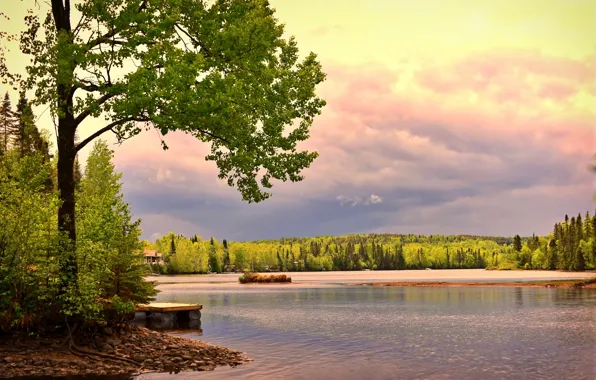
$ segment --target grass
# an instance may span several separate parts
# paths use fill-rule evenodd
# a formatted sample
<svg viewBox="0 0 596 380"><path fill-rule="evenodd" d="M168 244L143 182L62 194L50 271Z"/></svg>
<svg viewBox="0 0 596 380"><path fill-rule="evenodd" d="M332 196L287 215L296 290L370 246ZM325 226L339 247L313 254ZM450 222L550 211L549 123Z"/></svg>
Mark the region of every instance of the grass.
<svg viewBox="0 0 596 380"><path fill-rule="evenodd" d="M250 272L246 272L241 276L239 278L239 282L243 284L252 283L290 283L292 278L285 275L286 274L274 275L263 275L256 273Z"/></svg>

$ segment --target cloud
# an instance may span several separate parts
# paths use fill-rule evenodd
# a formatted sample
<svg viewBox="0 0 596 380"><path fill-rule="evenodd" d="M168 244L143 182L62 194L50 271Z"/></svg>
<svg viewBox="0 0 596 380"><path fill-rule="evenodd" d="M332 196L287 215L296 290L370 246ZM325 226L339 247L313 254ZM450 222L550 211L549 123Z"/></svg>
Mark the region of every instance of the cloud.
<svg viewBox="0 0 596 380"><path fill-rule="evenodd" d="M343 195L339 195L335 198L340 202L341 206L347 205L351 205L353 207L357 205L362 205L366 206L368 205L382 203L384 198L373 193L364 198L360 197L352 197Z"/></svg>
<svg viewBox="0 0 596 380"><path fill-rule="evenodd" d="M327 26L322 26L315 29L311 30L310 34L313 36L318 37L324 37L332 33L345 31L345 28L340 25L331 25Z"/></svg>
<svg viewBox="0 0 596 380"><path fill-rule="evenodd" d="M587 70L588 61L552 57L533 51L509 50L472 54L457 61L441 64L411 60L399 70L391 70L379 64L348 66L330 63L324 66L329 76L320 91L328 104L312 128L312 137L300 147L319 152L320 156L305 173L305 181L298 183L275 183L272 198L261 204L244 204L236 191L217 178L217 169L213 163L203 161L209 147L178 132L165 137L170 149L162 152L156 135L149 133L136 138L119 149L116 158L117 169L124 171L125 191L136 215L153 215L143 221L145 235L168 230L191 234L201 231L234 240L376 231L386 232L512 234L545 233L566 213L571 214L591 208L593 175L586 168L594 153L593 96L586 82L594 83L594 73Z"/></svg>

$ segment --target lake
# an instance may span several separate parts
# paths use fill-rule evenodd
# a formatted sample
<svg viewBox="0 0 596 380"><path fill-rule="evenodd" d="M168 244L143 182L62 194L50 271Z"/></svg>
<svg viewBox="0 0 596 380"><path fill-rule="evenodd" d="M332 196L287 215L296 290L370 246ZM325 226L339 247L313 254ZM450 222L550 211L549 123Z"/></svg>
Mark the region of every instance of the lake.
<svg viewBox="0 0 596 380"><path fill-rule="evenodd" d="M151 374L143 375L139 379L313 379L553 379L594 379L596 375L596 291L588 289L461 287L368 287L335 285L328 283L286 286L244 286L232 284L221 286L200 280L198 284L163 285L157 301L200 303L204 305L201 323L202 335L196 332L179 332L183 336L245 352L256 361L233 368L220 368L208 373Z"/></svg>

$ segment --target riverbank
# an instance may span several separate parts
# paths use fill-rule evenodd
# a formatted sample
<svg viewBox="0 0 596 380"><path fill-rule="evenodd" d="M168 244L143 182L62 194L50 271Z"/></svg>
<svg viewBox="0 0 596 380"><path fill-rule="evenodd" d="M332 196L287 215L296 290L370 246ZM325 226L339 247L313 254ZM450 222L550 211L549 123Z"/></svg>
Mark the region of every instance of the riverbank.
<svg viewBox="0 0 596 380"><path fill-rule="evenodd" d="M569 280L587 280L595 276L595 272L573 272L532 270L500 271L477 269L445 269L443 270L407 270L385 271L352 271L304 272L282 272L277 274L284 274L292 277L292 283L286 284L279 284L279 288L304 288L336 286L341 286L347 284L358 284L378 282L478 282L510 283ZM156 281L160 289L175 289L186 293L185 289L226 290L234 288L250 291L260 289L273 289L276 285L238 284L239 275L235 273L226 273L222 274L194 275L173 275L149 276L150 281Z"/></svg>
<svg viewBox="0 0 596 380"><path fill-rule="evenodd" d="M561 288L579 288L596 289L596 277L586 280L566 280L544 281L518 282L501 282L497 283L493 282L440 282L436 281L416 282L379 282L356 284L360 286L393 287L538 287Z"/></svg>
<svg viewBox="0 0 596 380"><path fill-rule="evenodd" d="M42 338L10 336L0 337L0 378L6 378L22 376L109 375L116 378L120 375L123 379L130 375L152 372L210 371L219 366L237 366L250 360L243 353L198 341L154 331L131 324L126 324L112 328L107 328L92 338L88 336L82 336L75 340L78 344L65 344L65 337Z"/></svg>

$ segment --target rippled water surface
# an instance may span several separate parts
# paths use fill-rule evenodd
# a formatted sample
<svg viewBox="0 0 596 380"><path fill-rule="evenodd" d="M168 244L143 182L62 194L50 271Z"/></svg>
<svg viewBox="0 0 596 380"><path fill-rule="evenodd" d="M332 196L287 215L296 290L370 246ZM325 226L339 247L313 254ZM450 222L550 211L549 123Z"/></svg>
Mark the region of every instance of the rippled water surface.
<svg viewBox="0 0 596 380"><path fill-rule="evenodd" d="M246 352L255 361L235 368L219 368L210 373L146 374L141 379L185 378L218 379L234 378L253 379L480 379L596 379L596 292L589 290L533 288L390 288L345 286L330 288L310 288L264 289L260 291L246 291L235 289L207 293L203 290L167 291L160 294L159 301L203 303L204 307L201 326L202 336L196 330L182 335Z"/></svg>

